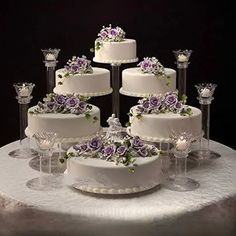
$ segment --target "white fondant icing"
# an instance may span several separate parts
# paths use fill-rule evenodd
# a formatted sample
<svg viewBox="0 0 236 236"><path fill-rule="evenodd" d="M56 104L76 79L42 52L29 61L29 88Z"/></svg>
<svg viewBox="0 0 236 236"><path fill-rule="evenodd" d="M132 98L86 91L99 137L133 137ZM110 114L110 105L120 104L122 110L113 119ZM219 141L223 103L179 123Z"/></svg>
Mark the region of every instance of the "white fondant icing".
<svg viewBox="0 0 236 236"><path fill-rule="evenodd" d="M120 92L125 95L136 96L138 97L147 96L151 94L158 94L165 93L169 91L175 91L176 89L176 71L172 69L168 68L165 68L165 74L170 78L168 79L162 78L158 78L158 77L151 73L143 73L139 67L134 67L136 68L131 68L123 70L122 73L122 88Z"/></svg>
<svg viewBox="0 0 236 236"><path fill-rule="evenodd" d="M73 186L84 191L91 192L109 194L121 194L137 192L143 191L151 188L159 184L161 180L161 160L159 156L147 157L138 157L135 162L138 166L135 169L134 173L130 173L127 166L121 165L117 165L113 162L92 158L84 158L82 156L78 157L72 157L67 160L67 173L69 177L74 180ZM74 151L73 146L68 150L68 154L69 153Z"/></svg>
<svg viewBox="0 0 236 236"><path fill-rule="evenodd" d="M95 50L95 56L93 60L96 62L107 63L128 63L135 62L139 59L137 59L136 50L137 52L136 45L136 40L132 39L124 39L123 41L117 42L102 42L102 43L101 47L97 50Z"/></svg>
<svg viewBox="0 0 236 236"><path fill-rule="evenodd" d="M109 70L101 68L93 67L93 73L78 74L74 75L69 75L68 77L64 78L63 76L65 75L66 71L65 69L60 69L56 71L56 87L54 88L54 92L60 94L77 93L81 95L88 96L100 96L108 94L112 92L112 90L110 86L110 74ZM62 82L61 86L57 83L59 83ZM62 75L62 78L59 77L59 75Z"/></svg>
<svg viewBox="0 0 236 236"><path fill-rule="evenodd" d="M191 133L195 137L199 137L201 133L201 111L197 108L189 106L192 110L193 114L190 116L182 116L179 114L170 112L166 113L154 114L142 114L140 119L134 116L129 118L131 123L130 130L131 135L138 136L143 139L149 141L153 141L170 142L170 135L176 132L180 132L185 131ZM135 106L130 109L134 111L137 106Z"/></svg>
<svg viewBox="0 0 236 236"><path fill-rule="evenodd" d="M84 137L93 135L101 129L100 122L100 111L98 107L92 106L91 114L91 118L86 118L84 114L80 115L70 114L53 113L35 114L29 113L34 110L38 106L34 106L29 109L28 116L28 121L27 134L30 136L35 133L44 131L57 133L57 137L60 139L66 139L70 140L74 138ZM93 117L97 117L99 119L96 121L94 121Z"/></svg>

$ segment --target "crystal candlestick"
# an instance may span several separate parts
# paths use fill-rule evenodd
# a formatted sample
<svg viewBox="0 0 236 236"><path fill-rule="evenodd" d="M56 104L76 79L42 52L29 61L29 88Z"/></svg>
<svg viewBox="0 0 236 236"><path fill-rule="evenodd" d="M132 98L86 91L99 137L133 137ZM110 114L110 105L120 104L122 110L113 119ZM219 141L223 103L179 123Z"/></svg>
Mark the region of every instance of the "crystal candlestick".
<svg viewBox="0 0 236 236"><path fill-rule="evenodd" d="M61 187L61 183L59 180L59 186L58 183L58 179L54 176L52 175L51 170L51 161L52 149L56 140L56 138L57 134L52 132L40 132L34 134L33 137L40 152L40 174L39 178L35 178L31 180L29 180L26 184L28 188L35 190L44 191L53 190L53 189ZM48 161L48 166L49 166L48 170L48 174L43 175L42 166L42 161Z"/></svg>
<svg viewBox="0 0 236 236"><path fill-rule="evenodd" d="M190 150L189 148L192 141L192 135L186 132L181 132L181 133L173 135L172 139L173 147L172 151L174 155L175 159L175 173L173 177L170 177L165 180L163 184L166 188L175 191L183 192L186 191L190 191L195 189L199 187L199 183L192 179L187 177L187 160L188 154Z"/></svg>
<svg viewBox="0 0 236 236"><path fill-rule="evenodd" d="M120 83L120 64L111 64L112 68L112 74L111 72L112 80L112 86L113 90L112 97L112 112L119 120L120 116L120 99L119 95Z"/></svg>
<svg viewBox="0 0 236 236"><path fill-rule="evenodd" d="M195 85L196 89L197 89L198 95L197 100L198 98L201 107L202 117L202 130L203 134L200 141L200 146L199 150L198 150L191 152L190 156L194 158L199 160L219 158L221 156L220 154L209 149L210 133L210 107L211 103L214 98L213 96L215 89L217 86L216 84L208 83L203 83Z"/></svg>
<svg viewBox="0 0 236 236"><path fill-rule="evenodd" d="M189 59L191 55L192 51L193 50L174 50L173 52L176 58L176 62L178 70L178 90L180 99L183 95L187 95L186 86L187 74L187 70L189 63L190 65Z"/></svg>
<svg viewBox="0 0 236 236"><path fill-rule="evenodd" d="M55 86L55 68L58 61L57 60L58 55L60 51L60 49L42 49L41 51L43 52L44 58L44 62L47 69L46 73L47 85L47 94L52 93Z"/></svg>
<svg viewBox="0 0 236 236"><path fill-rule="evenodd" d="M19 109L20 129L20 148L10 152L9 156L16 158L22 159L29 158L33 158L33 157L37 156L37 152L32 149L29 148L29 140L30 139L26 138L25 131L26 128L28 123L28 112L29 104L32 98L31 94L35 85L35 84L31 83L21 82L13 84L17 94L16 98L18 101L19 105Z"/></svg>

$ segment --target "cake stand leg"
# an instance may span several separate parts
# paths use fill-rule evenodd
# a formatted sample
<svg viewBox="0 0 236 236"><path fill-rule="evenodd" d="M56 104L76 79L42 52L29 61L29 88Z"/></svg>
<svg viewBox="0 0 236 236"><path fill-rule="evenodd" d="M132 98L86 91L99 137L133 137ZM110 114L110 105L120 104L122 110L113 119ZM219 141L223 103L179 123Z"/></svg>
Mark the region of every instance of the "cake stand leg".
<svg viewBox="0 0 236 236"><path fill-rule="evenodd" d="M113 90L112 97L112 113L118 118L120 118L120 99L119 95L120 83L120 64L111 64L112 68L112 75L111 73L112 79L112 86Z"/></svg>
<svg viewBox="0 0 236 236"><path fill-rule="evenodd" d="M181 98L182 96L187 94L186 87L186 82L187 72L187 68L179 68L178 71L178 89L179 97Z"/></svg>
<svg viewBox="0 0 236 236"><path fill-rule="evenodd" d="M47 85L47 91L48 95L49 93L53 93L53 90L55 86L55 67L47 67L46 73Z"/></svg>

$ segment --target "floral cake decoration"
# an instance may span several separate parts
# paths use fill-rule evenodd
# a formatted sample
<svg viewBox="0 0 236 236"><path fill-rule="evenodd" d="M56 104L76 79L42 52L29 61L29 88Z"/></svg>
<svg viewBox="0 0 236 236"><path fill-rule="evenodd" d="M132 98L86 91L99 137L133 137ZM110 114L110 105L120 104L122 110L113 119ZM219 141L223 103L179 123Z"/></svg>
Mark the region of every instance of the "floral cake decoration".
<svg viewBox="0 0 236 236"><path fill-rule="evenodd" d="M125 34L125 32L121 27L117 26L114 29L111 24L107 27L103 26L103 27L98 34L98 38L96 40L95 45L95 49L90 49L91 52L94 52L94 50L99 50L104 42L120 42L124 40L126 32Z"/></svg>
<svg viewBox="0 0 236 236"><path fill-rule="evenodd" d="M158 79L162 79L163 78L167 80L167 86L169 85L170 81L170 77L166 75L164 67L156 57L144 57L142 61L137 65L141 69L142 73L151 73L155 75Z"/></svg>
<svg viewBox="0 0 236 236"><path fill-rule="evenodd" d="M94 73L91 65L91 61L87 59L87 57L83 55L81 56L83 57L79 57L73 56L72 59L69 59L64 67L65 68L65 72L62 76L62 74L58 74L58 77L61 78L65 78L71 75L84 74ZM58 84L60 85L64 83L61 81Z"/></svg>
<svg viewBox="0 0 236 236"><path fill-rule="evenodd" d="M191 108L186 105L185 106L187 97L184 94L181 99L178 97L178 93L179 92L176 91L172 92L167 92L167 93L155 96L151 95L140 100L138 102L139 105L130 113L129 112L129 116L134 116L138 118L141 118L143 114L157 114L171 112L180 114L181 116L192 115L192 111Z"/></svg>
<svg viewBox="0 0 236 236"><path fill-rule="evenodd" d="M137 164L135 164L135 160L140 157L140 158L144 158L156 155L160 153L157 147L151 144L147 144L142 140L138 137L133 137L129 136L126 132L122 131L122 127L118 119L113 115L109 119L109 128L105 134L101 134L89 140L82 143L77 144L73 146L73 152L69 152L64 158L59 161L64 162L66 159L74 157L89 158L96 158L104 160L113 162L117 165L129 166L129 172L133 173Z"/></svg>
<svg viewBox="0 0 236 236"><path fill-rule="evenodd" d="M32 111L30 111L30 113L35 114L50 113L54 113L71 114L80 115L84 114L86 118L90 118L91 116L92 105L88 104L87 102L89 98L90 97L86 97L76 94L70 94L64 95L52 93L46 95L46 96L43 100L43 102L38 102L38 106ZM94 121L97 121L98 119L97 117L93 117Z"/></svg>

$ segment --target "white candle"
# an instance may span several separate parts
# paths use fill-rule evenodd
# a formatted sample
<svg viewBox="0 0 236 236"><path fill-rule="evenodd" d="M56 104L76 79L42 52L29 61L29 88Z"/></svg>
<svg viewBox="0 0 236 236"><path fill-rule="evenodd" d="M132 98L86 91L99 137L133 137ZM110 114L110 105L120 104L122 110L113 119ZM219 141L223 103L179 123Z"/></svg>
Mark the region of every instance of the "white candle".
<svg viewBox="0 0 236 236"><path fill-rule="evenodd" d="M40 145L40 149L45 150L49 149L51 144L51 142L47 140L46 140L42 141L42 143Z"/></svg>
<svg viewBox="0 0 236 236"><path fill-rule="evenodd" d="M178 61L181 62L187 62L188 60L187 56L183 55L185 54L181 54L179 55L178 56Z"/></svg>
<svg viewBox="0 0 236 236"><path fill-rule="evenodd" d="M187 140L181 138L177 140L176 145L176 149L182 151L186 150L188 148L188 144Z"/></svg>
<svg viewBox="0 0 236 236"><path fill-rule="evenodd" d="M19 95L22 97L26 97L30 96L30 92L28 87L24 86L26 85L24 83L19 91Z"/></svg>
<svg viewBox="0 0 236 236"><path fill-rule="evenodd" d="M211 90L207 88L205 88L201 90L201 96L204 97L210 97L211 95Z"/></svg>
<svg viewBox="0 0 236 236"><path fill-rule="evenodd" d="M51 53L48 53L46 56L46 60L50 61L55 60L56 60L55 55Z"/></svg>

